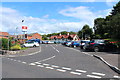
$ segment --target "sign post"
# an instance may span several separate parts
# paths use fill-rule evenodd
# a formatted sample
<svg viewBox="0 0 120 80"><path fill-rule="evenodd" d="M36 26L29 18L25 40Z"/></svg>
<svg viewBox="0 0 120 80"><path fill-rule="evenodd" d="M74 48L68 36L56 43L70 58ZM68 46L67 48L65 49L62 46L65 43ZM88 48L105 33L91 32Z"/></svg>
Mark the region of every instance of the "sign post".
<svg viewBox="0 0 120 80"><path fill-rule="evenodd" d="M23 39L24 37L24 41L26 39L25 35L27 31L28 27L26 26L22 26L22 31L24 35Z"/></svg>

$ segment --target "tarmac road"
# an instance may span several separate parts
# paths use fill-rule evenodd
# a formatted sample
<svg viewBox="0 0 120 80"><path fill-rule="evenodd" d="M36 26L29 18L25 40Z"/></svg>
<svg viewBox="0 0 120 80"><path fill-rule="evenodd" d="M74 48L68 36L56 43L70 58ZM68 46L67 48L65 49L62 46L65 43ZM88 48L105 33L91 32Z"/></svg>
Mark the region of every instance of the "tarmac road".
<svg viewBox="0 0 120 80"><path fill-rule="evenodd" d="M77 50L67 47L63 46L59 44L41 44L39 53L31 55L22 56L10 57L3 57L2 60L2 77L5 78L116 78L117 74L101 61L88 54L83 52L79 50Z"/></svg>

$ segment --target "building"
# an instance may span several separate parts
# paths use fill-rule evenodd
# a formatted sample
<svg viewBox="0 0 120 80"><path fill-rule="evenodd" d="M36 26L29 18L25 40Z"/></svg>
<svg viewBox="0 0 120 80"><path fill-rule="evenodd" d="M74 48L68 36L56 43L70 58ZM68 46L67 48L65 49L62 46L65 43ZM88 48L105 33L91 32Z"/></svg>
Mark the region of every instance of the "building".
<svg viewBox="0 0 120 80"><path fill-rule="evenodd" d="M30 39L38 39L42 40L42 36L38 33L31 33L33 34L28 34L27 37L28 41Z"/></svg>
<svg viewBox="0 0 120 80"><path fill-rule="evenodd" d="M10 36L8 32L0 32L0 38L4 38L8 39L9 35Z"/></svg>
<svg viewBox="0 0 120 80"><path fill-rule="evenodd" d="M42 36L38 33L32 33L30 34L25 34L27 35L21 34L23 35L17 35L17 40L18 40L22 43L26 40L34 39L38 39L42 40Z"/></svg>
<svg viewBox="0 0 120 80"><path fill-rule="evenodd" d="M53 40L71 40L75 41L79 40L79 36L78 38L77 34L71 34L71 36L68 32L67 35L62 35L60 34L56 36L51 36L50 39Z"/></svg>

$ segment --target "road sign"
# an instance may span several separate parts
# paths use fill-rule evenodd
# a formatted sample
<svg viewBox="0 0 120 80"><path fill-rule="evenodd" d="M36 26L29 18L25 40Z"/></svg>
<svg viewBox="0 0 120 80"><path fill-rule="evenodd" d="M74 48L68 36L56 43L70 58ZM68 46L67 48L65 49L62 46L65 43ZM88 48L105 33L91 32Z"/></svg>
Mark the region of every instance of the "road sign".
<svg viewBox="0 0 120 80"><path fill-rule="evenodd" d="M27 32L28 27L26 26L22 26L22 30L23 32Z"/></svg>

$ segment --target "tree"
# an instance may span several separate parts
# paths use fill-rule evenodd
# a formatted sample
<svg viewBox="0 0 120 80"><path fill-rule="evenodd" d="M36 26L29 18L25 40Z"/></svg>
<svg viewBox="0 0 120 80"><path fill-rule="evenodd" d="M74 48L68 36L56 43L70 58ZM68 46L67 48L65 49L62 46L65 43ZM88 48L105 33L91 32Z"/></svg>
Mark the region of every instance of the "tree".
<svg viewBox="0 0 120 80"><path fill-rule="evenodd" d="M81 38L85 39L91 37L93 33L92 28L89 27L89 25L84 25L82 29L83 30L78 31L78 36Z"/></svg>

